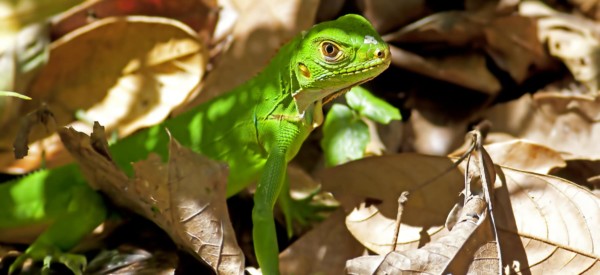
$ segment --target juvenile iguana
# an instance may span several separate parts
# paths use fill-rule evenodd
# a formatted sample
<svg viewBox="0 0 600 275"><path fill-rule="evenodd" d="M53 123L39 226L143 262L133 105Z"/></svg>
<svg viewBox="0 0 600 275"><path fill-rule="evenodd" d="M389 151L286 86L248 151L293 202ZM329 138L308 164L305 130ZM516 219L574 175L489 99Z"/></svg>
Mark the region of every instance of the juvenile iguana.
<svg viewBox="0 0 600 275"><path fill-rule="evenodd" d="M322 105L354 86L370 80L386 69L390 63L389 49L366 19L357 15L346 15L335 20L318 24L300 34L281 48L265 69L255 77L238 87L177 117L123 139L110 147L112 158L129 175L133 175L132 162L145 159L150 152L158 153L165 161L168 156L168 129L173 137L182 144L213 159L229 163L230 171L227 186L227 197L234 195L252 182L258 181L252 214L254 247L260 267L265 274L278 274L278 248L273 217L273 208L281 190L288 190L286 170L287 164L296 154L309 133L323 122ZM106 214L99 196L89 188L75 164L39 172L0 186L0 232L38 224L51 226L21 256L36 259L58 260L75 270L86 260L61 252L68 250L102 221ZM305 205L292 201L287 192L280 197L286 216L294 216Z"/></svg>

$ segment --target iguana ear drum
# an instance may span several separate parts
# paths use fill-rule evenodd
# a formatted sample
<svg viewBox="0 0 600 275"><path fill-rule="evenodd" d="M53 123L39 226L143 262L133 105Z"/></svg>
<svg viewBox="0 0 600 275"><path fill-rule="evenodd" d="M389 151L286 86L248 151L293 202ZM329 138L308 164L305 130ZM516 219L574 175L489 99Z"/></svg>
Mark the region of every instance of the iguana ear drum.
<svg viewBox="0 0 600 275"><path fill-rule="evenodd" d="M311 77L311 74L308 68L303 63L299 63L298 66L298 67L300 71L304 77L309 78Z"/></svg>

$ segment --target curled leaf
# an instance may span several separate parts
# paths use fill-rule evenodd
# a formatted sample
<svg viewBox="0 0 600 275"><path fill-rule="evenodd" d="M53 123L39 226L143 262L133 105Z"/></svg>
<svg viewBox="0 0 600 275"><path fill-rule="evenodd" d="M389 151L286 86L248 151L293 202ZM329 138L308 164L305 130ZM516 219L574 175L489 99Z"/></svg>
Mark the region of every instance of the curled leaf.
<svg viewBox="0 0 600 275"><path fill-rule="evenodd" d="M393 120L401 120L401 116L399 110L385 101L375 96L366 89L360 86L358 86L351 89L346 95L346 99L350 107L358 112L360 115L382 124L386 124Z"/></svg>
<svg viewBox="0 0 600 275"><path fill-rule="evenodd" d="M334 104L328 114L324 123L323 128L324 137L320 143L325 152L326 163L329 167L353 160L361 158L364 156L365 149L369 140L369 131L368 127L354 112L344 105L338 104Z"/></svg>

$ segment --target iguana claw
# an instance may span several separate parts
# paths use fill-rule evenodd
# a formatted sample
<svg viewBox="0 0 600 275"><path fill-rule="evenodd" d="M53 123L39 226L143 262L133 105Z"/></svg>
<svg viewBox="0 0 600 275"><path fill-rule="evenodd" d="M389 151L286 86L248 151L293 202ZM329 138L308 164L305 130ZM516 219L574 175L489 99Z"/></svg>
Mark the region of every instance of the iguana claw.
<svg viewBox="0 0 600 275"><path fill-rule="evenodd" d="M282 194L282 197L288 197L287 199L283 198L282 199L281 203L285 218L288 236L290 238L293 234L293 229L292 225L294 221L303 226L305 226L312 222L318 222L324 220L326 217L326 213L335 210L338 206L314 198L322 192L320 186L310 192L310 194L304 198L300 199L293 199L289 194Z"/></svg>
<svg viewBox="0 0 600 275"><path fill-rule="evenodd" d="M84 256L76 254L64 253L57 249L53 248L48 248L42 249L38 247L33 253L30 248L26 251L13 262L9 268L9 274L15 274L16 271L19 270L27 259L31 259L35 261L43 260L42 274L50 274L50 269L51 263L56 262L64 265L76 275L81 275L87 264L87 260Z"/></svg>

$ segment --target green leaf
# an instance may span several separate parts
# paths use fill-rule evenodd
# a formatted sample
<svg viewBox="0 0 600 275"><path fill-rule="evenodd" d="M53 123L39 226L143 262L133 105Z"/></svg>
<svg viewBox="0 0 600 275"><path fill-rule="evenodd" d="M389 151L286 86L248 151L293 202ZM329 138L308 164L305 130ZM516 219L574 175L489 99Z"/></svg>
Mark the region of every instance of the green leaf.
<svg viewBox="0 0 600 275"><path fill-rule="evenodd" d="M375 96L364 88L358 86L355 87L346 94L346 99L350 107L358 112L362 116L366 117L372 120L383 124L387 124L392 120L401 120L401 116L399 110L383 100Z"/></svg>
<svg viewBox="0 0 600 275"><path fill-rule="evenodd" d="M323 126L323 132L324 136L321 142L321 146L325 152L326 166L333 166L348 162L352 160L363 158L366 147L369 141L369 130L367 125L361 120L362 119L346 106L338 104L334 104L328 114Z"/></svg>
<svg viewBox="0 0 600 275"><path fill-rule="evenodd" d="M20 98L26 100L31 100L31 98L25 95L20 94L15 92L7 91L0 91L0 96L10 96Z"/></svg>

